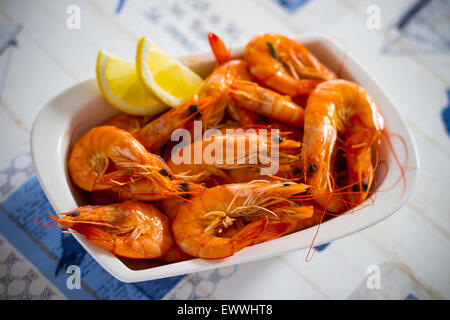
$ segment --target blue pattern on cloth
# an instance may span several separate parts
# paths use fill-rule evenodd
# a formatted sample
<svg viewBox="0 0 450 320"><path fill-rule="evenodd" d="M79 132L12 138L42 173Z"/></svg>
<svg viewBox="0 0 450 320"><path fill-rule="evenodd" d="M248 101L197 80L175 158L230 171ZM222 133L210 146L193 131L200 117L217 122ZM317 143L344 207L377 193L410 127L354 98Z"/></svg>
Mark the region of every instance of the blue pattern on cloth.
<svg viewBox="0 0 450 320"><path fill-rule="evenodd" d="M124 4L125 4L126 0L119 0L119 1L115 10L115 14L119 14L123 8Z"/></svg>
<svg viewBox="0 0 450 320"><path fill-rule="evenodd" d="M162 298L185 276L180 276L138 283L123 283L113 277L108 273L92 258L70 234L61 235L61 231L45 227L37 223L33 218L43 222L48 222L48 216L55 213L47 199L36 177L34 175L25 183L0 204L0 231L8 240L17 249L50 281L69 299L130 299L141 300ZM62 272L70 265L78 265L81 271L81 289L68 289L67 284L68 274Z"/></svg>
<svg viewBox="0 0 450 320"><path fill-rule="evenodd" d="M276 4L277 3L289 12L291 12L291 13L295 11L304 4L310 0L275 0Z"/></svg>
<svg viewBox="0 0 450 320"><path fill-rule="evenodd" d="M417 297L416 297L412 294L408 294L408 296L404 299L407 300L418 300Z"/></svg>
<svg viewBox="0 0 450 320"><path fill-rule="evenodd" d="M448 134L450 135L450 88L449 88L446 90L448 103L443 109L441 114L444 125Z"/></svg>
<svg viewBox="0 0 450 320"><path fill-rule="evenodd" d="M326 243L316 247L314 248L319 252L320 252L326 249L331 243Z"/></svg>
<svg viewBox="0 0 450 320"><path fill-rule="evenodd" d="M57 276L61 270L66 270L68 266L73 265L80 265L86 253L84 249L79 243L72 235L65 233L61 233L61 245L63 252L58 262L58 264L55 270L55 276Z"/></svg>

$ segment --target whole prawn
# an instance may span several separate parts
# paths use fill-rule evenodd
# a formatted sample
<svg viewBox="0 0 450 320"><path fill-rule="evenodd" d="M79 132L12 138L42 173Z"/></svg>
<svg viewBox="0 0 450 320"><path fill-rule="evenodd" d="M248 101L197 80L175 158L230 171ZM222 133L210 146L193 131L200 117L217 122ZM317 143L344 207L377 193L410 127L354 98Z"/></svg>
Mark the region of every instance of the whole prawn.
<svg viewBox="0 0 450 320"><path fill-rule="evenodd" d="M51 219L58 223L61 228L69 228L83 235L89 240L106 249L120 256L138 259L159 258L163 259L167 255L174 244L170 223L170 219L163 214L157 209L151 205L135 201L127 201L125 202L102 206L84 206L66 213L60 218L51 215Z"/></svg>
<svg viewBox="0 0 450 320"><path fill-rule="evenodd" d="M154 191L162 195L171 195L179 190L179 185L183 182L174 179L173 174L170 169L162 159L158 156L148 152L130 133L118 128L111 126L100 126L95 127L84 134L74 145L70 154L68 164L70 176L75 184L82 189L87 191L110 190L116 187L125 185L139 179L146 179L150 181L153 186Z"/></svg>
<svg viewBox="0 0 450 320"><path fill-rule="evenodd" d="M231 52L226 47L223 41L214 33L209 33L208 38L211 49L217 61L218 65L225 65L230 63L232 67L236 72L236 73L232 80L245 80L249 81L252 80L252 76L248 72L248 67L246 62L241 59L236 59L232 60ZM231 99L227 95L226 100L228 113L242 125L251 125L256 124L257 113L246 109L238 105Z"/></svg>
<svg viewBox="0 0 450 320"><path fill-rule="evenodd" d="M308 187L303 184L296 184L288 181L284 182L272 183L268 181L253 181L246 184L237 184L223 185L208 189L200 195L192 197L190 201L179 207L177 214L172 225L173 234L176 242L181 249L192 256L204 258L223 258L231 255L247 246L284 235L295 230L301 225L298 220L311 218L313 214L313 208L300 206L288 199L292 196L304 192ZM226 231L238 218L246 224L233 232L227 237L221 237L220 234Z"/></svg>
<svg viewBox="0 0 450 320"><path fill-rule="evenodd" d="M371 147L379 138L384 128L384 121L374 101L366 90L357 84L346 80L331 80L322 83L310 94L305 111L305 120L302 156L306 183L310 185L312 194L317 195L316 200L321 206L332 212L341 212L345 207L345 200L333 191L335 187L330 166L336 151L336 141L341 141L339 148L344 151L346 159L349 179L348 184L358 191L347 195L348 203L353 206L364 200L367 196L373 181L373 169L371 153Z"/></svg>
<svg viewBox="0 0 450 320"><path fill-rule="evenodd" d="M244 59L247 63L251 74L262 84L282 94L293 96L301 94L308 94L322 81L327 80L336 79L335 74L326 67L311 53L300 43L286 37L276 34L265 33L255 37L246 47L244 55Z"/></svg>
<svg viewBox="0 0 450 320"><path fill-rule="evenodd" d="M297 126L303 126L304 109L292 102L289 97L281 95L271 90L261 87L256 83L251 81L252 77L241 72L239 76L234 78L230 88L229 96L233 99L228 104L228 109L230 114L243 125L251 125L256 123L257 114L269 117L273 119ZM223 64L231 60L231 53L225 46L223 42L217 35L210 33L208 36L211 48L219 64ZM249 67L245 61L239 60L234 60L239 62L243 69Z"/></svg>
<svg viewBox="0 0 450 320"><path fill-rule="evenodd" d="M259 168L270 166L272 159L276 159L279 165L285 165L299 161L300 146L299 142L278 136L273 136L269 133L263 135L255 130L248 132L240 131L242 132L234 131L229 134L224 127L220 135L214 135L208 138L196 141L184 147L178 151L179 158L183 159L187 158L190 161L176 163L173 155L168 162L168 165L174 173L182 179L197 182L204 181L212 175L218 176L226 180L227 174L223 171L242 168ZM196 152L201 152L202 155L211 157L211 159L203 159L198 163L194 161Z"/></svg>

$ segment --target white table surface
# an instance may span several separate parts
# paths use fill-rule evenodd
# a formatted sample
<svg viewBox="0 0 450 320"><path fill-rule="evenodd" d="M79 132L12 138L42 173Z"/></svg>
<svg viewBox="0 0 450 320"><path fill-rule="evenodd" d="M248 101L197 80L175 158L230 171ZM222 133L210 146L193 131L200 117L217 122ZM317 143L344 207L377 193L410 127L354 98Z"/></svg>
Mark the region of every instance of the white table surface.
<svg viewBox="0 0 450 320"><path fill-rule="evenodd" d="M119 1L101 0L38 1L2 0L0 4L0 21L23 25L12 51L0 104L0 193L2 201L32 175L29 150L30 132L35 117L45 103L62 90L94 75L95 60L98 50L102 49L133 60L137 40L144 35L149 36L171 55L178 55L209 49L204 32L213 31L232 44L243 44L259 32L296 33L320 32L335 37L369 71L394 103L410 128L418 148L420 166L414 191L409 201L402 209L386 220L357 234L332 242L324 251L317 252L311 262L305 262L305 250L262 261L189 275L163 298L168 299L186 298L213 299L338 299L356 298L403 299L411 294L420 299L450 299L450 196L450 140L441 117L441 112L449 103L446 92L450 88L449 1L433 0L426 12L411 22L408 30L394 38L395 23L415 1L361 0L311 0L293 12L284 9L273 0L179 1L126 1L119 13L115 13ZM0 261L13 251L22 257L17 269L36 268L0 234ZM369 290L366 285L367 269L371 264L381 267L381 290ZM75 4L81 9L81 29L69 30L66 25L68 6ZM381 30L370 30L366 25L368 15L366 10L371 4L380 7ZM49 285L58 293L52 298L65 298L42 274L34 285L34 291ZM6 272L0 263L0 277ZM416 35L426 34L423 40Z"/></svg>

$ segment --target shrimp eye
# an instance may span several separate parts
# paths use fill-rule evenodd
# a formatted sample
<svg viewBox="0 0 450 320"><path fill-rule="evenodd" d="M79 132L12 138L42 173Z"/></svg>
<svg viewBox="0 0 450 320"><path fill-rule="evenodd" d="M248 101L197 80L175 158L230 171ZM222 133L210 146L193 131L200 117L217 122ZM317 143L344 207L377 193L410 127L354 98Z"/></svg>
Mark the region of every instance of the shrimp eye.
<svg viewBox="0 0 450 320"><path fill-rule="evenodd" d="M297 204L296 205L301 207L302 205L303 207L303 201L299 201L295 203Z"/></svg>
<svg viewBox="0 0 450 320"><path fill-rule="evenodd" d="M368 185L364 183L363 182L361 186L362 190L362 191L366 192L368 189Z"/></svg>
<svg viewBox="0 0 450 320"><path fill-rule="evenodd" d="M290 186L291 184L291 182L289 181L284 181L283 184L284 187Z"/></svg>
<svg viewBox="0 0 450 320"><path fill-rule="evenodd" d="M198 119L201 118L202 114L201 110L200 112L197 113L194 117L194 119Z"/></svg>
<svg viewBox="0 0 450 320"><path fill-rule="evenodd" d="M295 167L293 170L293 173L296 174L302 174L303 170L303 169L299 167Z"/></svg>
<svg viewBox="0 0 450 320"><path fill-rule="evenodd" d="M81 215L81 213L80 212L75 210L76 211L73 211L68 215L72 217L77 217Z"/></svg>
<svg viewBox="0 0 450 320"><path fill-rule="evenodd" d="M314 174L317 170L317 168L314 163L312 163L309 168L309 173L310 175Z"/></svg>
<svg viewBox="0 0 450 320"><path fill-rule="evenodd" d="M188 107L189 112L192 113L197 112L198 110L198 109L197 105L193 105L195 104L191 105Z"/></svg>
<svg viewBox="0 0 450 320"><path fill-rule="evenodd" d="M181 187L183 191L188 191L189 187L189 184L186 182L184 182L180 184Z"/></svg>
<svg viewBox="0 0 450 320"><path fill-rule="evenodd" d="M162 167L159 171L160 174L164 176L170 176L170 175L166 169L163 168Z"/></svg>
<svg viewBox="0 0 450 320"><path fill-rule="evenodd" d="M183 194L179 196L183 197L181 198L187 199L191 196L188 194Z"/></svg>

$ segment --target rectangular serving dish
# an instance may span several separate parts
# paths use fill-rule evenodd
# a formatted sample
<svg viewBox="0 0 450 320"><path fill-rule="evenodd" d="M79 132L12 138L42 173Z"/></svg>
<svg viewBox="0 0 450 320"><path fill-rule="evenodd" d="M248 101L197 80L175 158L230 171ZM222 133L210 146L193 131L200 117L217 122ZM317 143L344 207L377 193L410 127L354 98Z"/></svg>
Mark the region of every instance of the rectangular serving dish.
<svg viewBox="0 0 450 320"><path fill-rule="evenodd" d="M74 86L61 93L45 105L34 122L31 138L31 146L34 165L43 190L56 212L64 212L72 210L83 204L78 190L71 183L67 167L68 152L70 145L86 131L119 113L104 100L98 89L95 78ZM316 226L277 239L246 248L226 259L214 260L195 259L178 263L159 265L141 265L122 259L76 234L74 236L96 261L113 276L124 282L135 282L151 280L254 261L309 247L317 230ZM392 103L375 82L354 59L330 38L320 35L293 35L292 38L301 42L322 62L342 78L357 82L371 94L384 117L387 131L402 136L405 144L396 139L391 140L394 150L401 161L406 159L410 168L418 167L418 160L415 145L404 122ZM407 200L412 190L416 176L416 170L409 170L405 172L406 185L398 181L401 174L384 141L379 157L381 162L389 164L389 170L382 172L377 171L377 192L375 201L367 206L363 205L354 212L337 217L322 224L318 236L314 242L315 246L352 234L379 222L398 210ZM201 53L183 57L179 59L203 77L209 74L215 64L213 53ZM232 49L232 57L242 57L244 46Z"/></svg>

